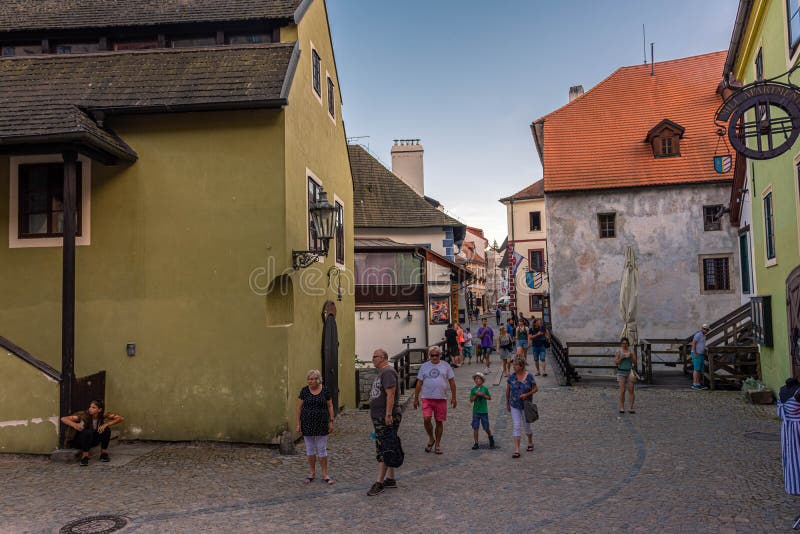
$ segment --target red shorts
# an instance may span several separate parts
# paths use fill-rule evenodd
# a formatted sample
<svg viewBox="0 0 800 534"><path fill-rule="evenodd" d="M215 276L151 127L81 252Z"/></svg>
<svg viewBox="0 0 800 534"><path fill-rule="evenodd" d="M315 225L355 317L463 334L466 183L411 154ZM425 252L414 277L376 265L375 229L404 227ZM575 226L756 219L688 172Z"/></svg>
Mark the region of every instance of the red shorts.
<svg viewBox="0 0 800 534"><path fill-rule="evenodd" d="M433 416L435 421L440 422L446 421L447 415L447 399L430 399L422 398L422 411L423 417L429 417Z"/></svg>

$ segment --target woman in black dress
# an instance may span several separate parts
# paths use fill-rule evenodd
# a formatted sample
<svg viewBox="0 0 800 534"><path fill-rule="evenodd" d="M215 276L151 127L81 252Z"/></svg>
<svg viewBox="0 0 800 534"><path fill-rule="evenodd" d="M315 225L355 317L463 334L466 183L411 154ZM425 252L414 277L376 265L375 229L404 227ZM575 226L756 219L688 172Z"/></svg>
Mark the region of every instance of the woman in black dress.
<svg viewBox="0 0 800 534"><path fill-rule="evenodd" d="M307 386L302 389L298 398L296 433L302 433L305 442L307 459L310 468L309 473L304 482L308 484L314 480L316 471L316 461L319 457L323 480L326 484L333 485L333 480L329 477L327 457L327 436L333 429L334 413L332 399L330 393L322 384L321 372L317 370L310 370L307 374Z"/></svg>

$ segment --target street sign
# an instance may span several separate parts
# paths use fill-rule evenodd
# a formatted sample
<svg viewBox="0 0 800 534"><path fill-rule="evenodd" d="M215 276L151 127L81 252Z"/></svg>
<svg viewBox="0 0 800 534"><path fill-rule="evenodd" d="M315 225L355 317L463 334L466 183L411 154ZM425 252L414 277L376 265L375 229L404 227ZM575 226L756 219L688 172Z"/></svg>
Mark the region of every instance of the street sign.
<svg viewBox="0 0 800 534"><path fill-rule="evenodd" d="M410 337L404 337L402 341L403 344L411 344L416 343L416 338Z"/></svg>

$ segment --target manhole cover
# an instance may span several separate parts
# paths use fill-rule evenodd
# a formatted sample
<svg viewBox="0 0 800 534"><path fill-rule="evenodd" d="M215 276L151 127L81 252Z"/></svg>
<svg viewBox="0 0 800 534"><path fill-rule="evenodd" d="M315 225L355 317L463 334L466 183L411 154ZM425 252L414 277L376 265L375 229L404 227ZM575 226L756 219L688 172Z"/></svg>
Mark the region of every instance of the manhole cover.
<svg viewBox="0 0 800 534"><path fill-rule="evenodd" d="M62 527L60 531L61 534L108 534L119 530L126 526L128 521L124 517L113 515L102 515L96 516L88 517L73 521Z"/></svg>
<svg viewBox="0 0 800 534"><path fill-rule="evenodd" d="M780 441L780 434L776 433L771 433L763 432L754 431L750 432L746 432L744 435L746 438L763 441Z"/></svg>

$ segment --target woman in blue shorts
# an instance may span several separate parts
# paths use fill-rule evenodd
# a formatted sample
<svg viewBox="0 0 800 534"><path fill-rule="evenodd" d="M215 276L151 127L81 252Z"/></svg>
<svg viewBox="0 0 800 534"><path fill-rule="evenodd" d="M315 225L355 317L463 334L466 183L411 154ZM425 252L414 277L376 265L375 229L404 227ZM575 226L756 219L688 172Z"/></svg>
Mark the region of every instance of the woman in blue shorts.
<svg viewBox="0 0 800 534"><path fill-rule="evenodd" d="M516 329L516 357L525 359L527 361L528 338L529 330L525 323L522 321L518 321Z"/></svg>
<svg viewBox="0 0 800 534"><path fill-rule="evenodd" d="M542 320L537 318L534 322L529 334L533 355L533 359L536 371L535 376L547 376L546 367L546 349L547 335L546 330L543 326Z"/></svg>

